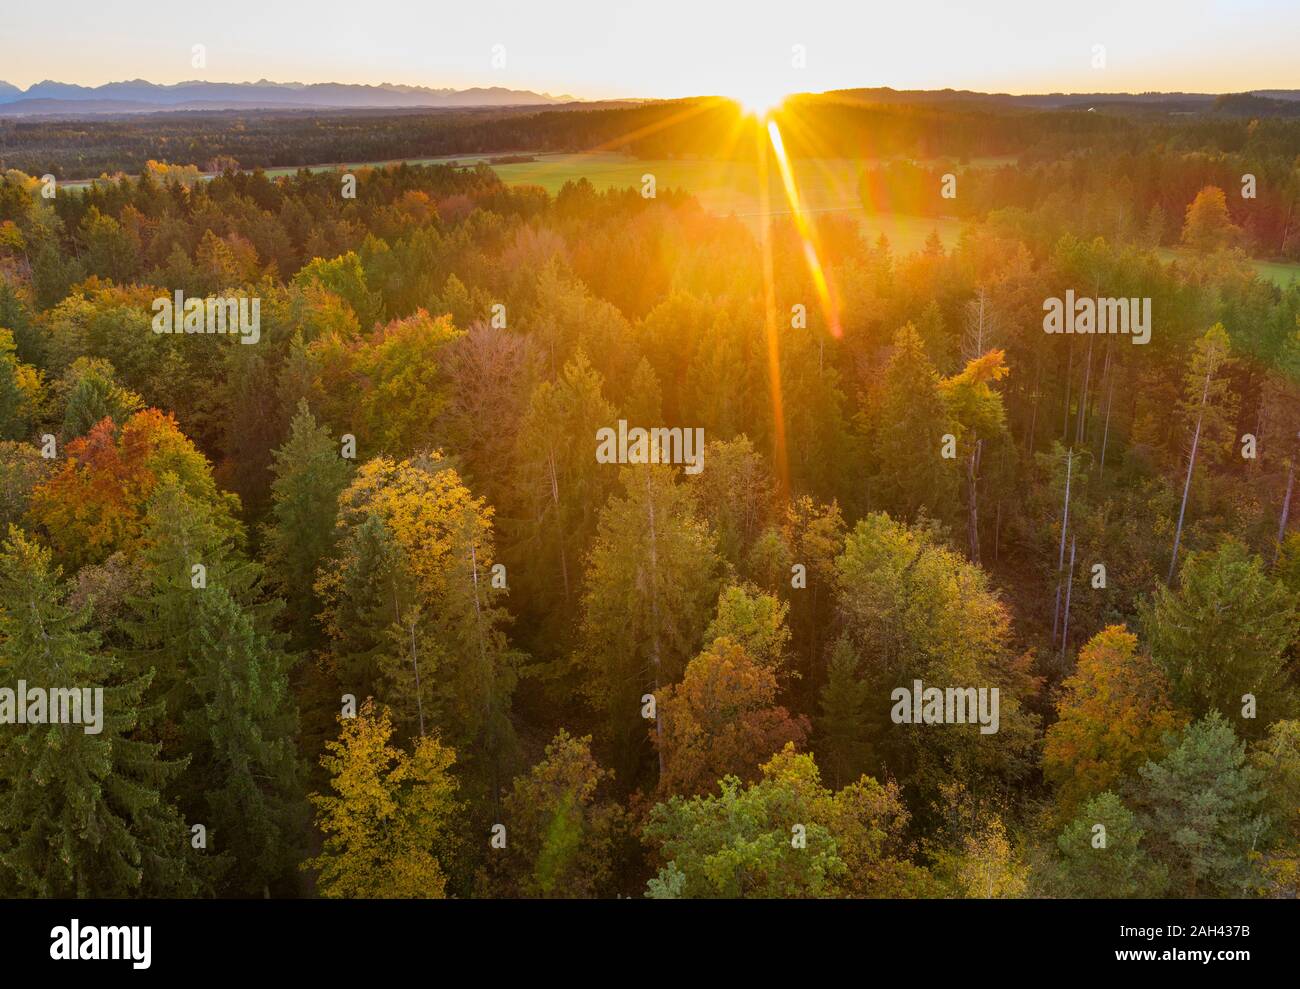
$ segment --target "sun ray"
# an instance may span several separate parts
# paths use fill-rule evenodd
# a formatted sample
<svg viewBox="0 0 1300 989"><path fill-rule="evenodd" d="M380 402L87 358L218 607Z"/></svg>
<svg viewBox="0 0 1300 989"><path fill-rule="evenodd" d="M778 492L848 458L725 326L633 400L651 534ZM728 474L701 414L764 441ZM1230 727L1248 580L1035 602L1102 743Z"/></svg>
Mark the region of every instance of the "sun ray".
<svg viewBox="0 0 1300 989"><path fill-rule="evenodd" d="M775 119L768 119L766 128L801 242L804 254L825 319L828 330L833 337L839 338L842 334L837 305L819 255L816 233L803 207L790 161L786 151L780 129Z"/></svg>
<svg viewBox="0 0 1300 989"><path fill-rule="evenodd" d="M764 130L756 124L754 131L760 210L759 226L764 290L764 309L768 364L769 386L773 409L773 465L777 476L779 497L788 497L790 489L789 465L786 441L781 379L779 337L777 329L774 269L771 240L770 192L767 149Z"/></svg>

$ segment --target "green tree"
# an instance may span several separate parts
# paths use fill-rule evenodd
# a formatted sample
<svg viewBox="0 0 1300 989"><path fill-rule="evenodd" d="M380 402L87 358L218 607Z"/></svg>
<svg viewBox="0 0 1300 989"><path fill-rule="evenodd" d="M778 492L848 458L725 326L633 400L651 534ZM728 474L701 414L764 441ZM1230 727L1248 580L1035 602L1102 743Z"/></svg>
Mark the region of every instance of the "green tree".
<svg viewBox="0 0 1300 989"><path fill-rule="evenodd" d="M872 502L898 519L913 520L923 508L932 517L947 518L953 515L958 481L952 462L942 456L943 435L953 433L953 425L938 375L928 359L917 331L908 323L895 336L893 354L885 371L879 404L868 417L877 472L871 488Z"/></svg>
<svg viewBox="0 0 1300 989"><path fill-rule="evenodd" d="M883 787L868 777L835 793L822 786L815 760L787 746L763 765L761 779L746 787L735 776L722 779L718 794L685 799L677 796L652 808L643 835L666 863L648 883L647 895L653 898L815 898L845 896L909 896L934 888L924 871L907 862L902 837L909 817L894 786Z"/></svg>
<svg viewBox="0 0 1300 989"><path fill-rule="evenodd" d="M270 586L286 603L286 613L296 646L304 647L317 641L316 617L320 611L320 601L313 588L318 568L333 553L339 533L335 525L339 493L346 487L351 473L349 463L341 456L338 442L314 419L305 402L301 399L284 445L274 452L271 521L266 529L264 554Z"/></svg>
<svg viewBox="0 0 1300 989"><path fill-rule="evenodd" d="M820 694L820 716L816 721L818 732L816 748L828 769L832 783L839 786L863 774L874 762L869 735L871 688L861 677L859 659L848 637L840 636L832 650L827 681Z"/></svg>
<svg viewBox="0 0 1300 989"><path fill-rule="evenodd" d="M695 516L689 488L674 482L671 467L649 466L622 469L623 496L612 496L601 512L595 542L588 558L583 606L582 645L575 658L583 689L596 708L604 712L620 756L621 778L631 780L638 742L642 739L642 697L678 679L701 644L719 588L721 563L709 528Z"/></svg>
<svg viewBox="0 0 1300 989"><path fill-rule="evenodd" d="M857 523L836 563L840 615L857 655L868 658L864 677L879 702L872 707L869 723L872 746L887 773L903 782L910 804L918 808L934 806L942 785L962 781L975 793L1025 776L1030 770L1038 718L1023 707L1038 685L1027 669L1027 658L1012 651L1010 613L990 586L988 576L977 566L945 546L930 528L900 524L882 514L873 514ZM970 712L964 724L945 724L940 731L893 723L891 696L900 687L912 691L917 679L927 688L998 689L999 723L996 731L984 735ZM990 715L993 694L985 693Z"/></svg>
<svg viewBox="0 0 1300 989"><path fill-rule="evenodd" d="M144 407L143 399L137 394L117 384L113 367L107 360L94 358L78 358L64 374L62 385L64 414L62 430L65 441L84 435L107 416L117 425L123 424L129 417Z"/></svg>
<svg viewBox="0 0 1300 989"><path fill-rule="evenodd" d="M1251 893L1259 881L1253 854L1268 824L1260 813L1262 798L1260 774L1246 763L1245 744L1237 739L1229 723L1215 710L1207 716L1185 728L1178 743L1160 762L1147 762L1130 788L1130 801L1135 807L1152 856L1169 870L1171 892L1184 896L1239 896Z"/></svg>
<svg viewBox="0 0 1300 989"><path fill-rule="evenodd" d="M1300 720L1282 720L1270 725L1268 736L1256 745L1251 754L1251 765L1260 775L1265 793L1265 808L1269 816L1271 842L1261 866L1271 894L1278 897L1295 898L1300 894Z"/></svg>
<svg viewBox="0 0 1300 989"><path fill-rule="evenodd" d="M159 759L160 746L137 737L137 729L155 713L142 702L149 677L121 678L117 662L100 650L95 633L84 630L86 612L74 612L61 603L67 591L48 553L12 526L0 555L0 676L11 691L21 679L34 686L71 689L103 693L97 705L98 731L88 732L90 709L81 708L83 723L36 723L7 727L0 737L0 887L17 896L63 897L194 896L204 889L204 872L192 856L189 831L164 792L184 765Z"/></svg>
<svg viewBox="0 0 1300 989"><path fill-rule="evenodd" d="M743 584L728 584L719 595L717 612L703 636L706 643L726 636L743 647L750 659L780 677L788 661L787 650L791 635L785 621L790 607L774 595L766 593L751 585Z"/></svg>
<svg viewBox="0 0 1300 989"><path fill-rule="evenodd" d="M197 592L192 612L196 649L189 655L188 674L198 702L182 719L187 748L191 761L182 783L193 818L209 828L209 848L229 858L229 870L221 876L224 889L247 896L294 892L290 877L303 852L301 838L307 815L295 742L297 710L289 690L289 657L258 630L247 613L222 586L211 586Z"/></svg>
<svg viewBox="0 0 1300 989"><path fill-rule="evenodd" d="M1292 715L1296 708L1295 688L1288 675L1288 648L1295 639L1300 620L1296 596L1266 573L1262 560L1238 541L1228 538L1214 550L1191 554L1183 564L1178 590L1158 587L1143 622L1153 657L1171 681L1174 703L1199 717L1215 709L1238 725L1243 734L1259 736L1272 721ZM1257 708L1253 718L1242 717L1249 693Z"/></svg>
<svg viewBox="0 0 1300 989"><path fill-rule="evenodd" d="M1165 869L1152 861L1141 844L1143 833L1135 816L1114 793L1106 791L1090 798L1057 839L1062 858L1059 866L1060 880L1070 896L1085 898L1119 898L1152 897L1161 895L1167 881Z"/></svg>

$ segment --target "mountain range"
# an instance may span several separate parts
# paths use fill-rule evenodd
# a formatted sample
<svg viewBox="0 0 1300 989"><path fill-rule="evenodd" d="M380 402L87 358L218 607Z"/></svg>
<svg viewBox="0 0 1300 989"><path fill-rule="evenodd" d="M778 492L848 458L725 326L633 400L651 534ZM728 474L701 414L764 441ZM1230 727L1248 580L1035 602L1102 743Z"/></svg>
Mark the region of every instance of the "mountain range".
<svg viewBox="0 0 1300 989"><path fill-rule="evenodd" d="M443 88L390 84L301 83L268 81L233 83L193 81L162 85L138 79L90 87L47 80L23 89L0 80L0 116L76 116L192 110L316 110L511 107L538 107L580 103L595 106L568 96L499 87ZM1104 107L1146 112L1300 116L1300 90L1265 90L1236 94L1185 93L1181 92L1008 94L953 90L897 90L881 87L832 91L824 95L835 99L876 103L981 104L1034 110Z"/></svg>
<svg viewBox="0 0 1300 989"><path fill-rule="evenodd" d="M390 84L280 83L264 80L242 83L191 81L165 85L138 79L89 87L46 80L23 89L0 80L0 116L150 112L166 110L269 109L307 109L544 106L574 102L574 97L498 87L475 87L462 90Z"/></svg>

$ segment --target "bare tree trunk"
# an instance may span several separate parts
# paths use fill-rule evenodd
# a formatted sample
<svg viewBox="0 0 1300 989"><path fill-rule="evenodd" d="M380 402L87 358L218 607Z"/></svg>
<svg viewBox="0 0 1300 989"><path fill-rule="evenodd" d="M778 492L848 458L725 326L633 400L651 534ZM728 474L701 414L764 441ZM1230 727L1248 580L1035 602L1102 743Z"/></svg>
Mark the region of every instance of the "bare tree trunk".
<svg viewBox="0 0 1300 989"><path fill-rule="evenodd" d="M1180 507L1167 584L1172 584L1177 562L1186 506L1190 489L1203 421L1203 415L1213 370L1207 372L1189 459L1189 465Z"/></svg>
<svg viewBox="0 0 1300 989"><path fill-rule="evenodd" d="M1071 541L1069 572L1069 576L1066 586L1066 596L1061 645L1061 656L1063 665L1067 653L1070 609L1075 561L1076 538L1072 536Z"/></svg>
<svg viewBox="0 0 1300 989"><path fill-rule="evenodd" d="M1068 441L1068 429L1070 414L1070 402L1072 379L1073 347L1070 345L1067 352L1068 356L1066 378L1066 389L1064 403L1064 414L1062 438L1062 442Z"/></svg>
<svg viewBox="0 0 1300 989"><path fill-rule="evenodd" d="M1288 477L1285 497L1282 507L1277 540L1272 564L1277 565L1287 526L1294 478L1294 460L1288 464Z"/></svg>
<svg viewBox="0 0 1300 989"><path fill-rule="evenodd" d="M1069 507L1069 498L1072 474L1072 447L1067 453L1067 480L1063 508L1063 516L1058 563L1058 578L1053 625L1053 642L1055 643L1057 634L1061 600L1061 578L1064 565L1064 556L1066 535L1068 527Z"/></svg>
<svg viewBox="0 0 1300 989"><path fill-rule="evenodd" d="M980 564L980 550L978 530L978 517L977 494L978 469L983 440L977 440L971 453L967 459L968 499L968 538L970 549L970 557L973 563Z"/></svg>
<svg viewBox="0 0 1300 989"><path fill-rule="evenodd" d="M1035 446L1037 415L1041 393L1042 377L1042 360L1040 355L1037 361L1033 400L1031 410L1031 421L1027 437L1026 448L1028 456L1032 458Z"/></svg>
<svg viewBox="0 0 1300 989"><path fill-rule="evenodd" d="M1114 381L1118 371L1112 370L1109 383L1102 445L1100 457L1098 481L1103 477L1108 440L1109 428L1113 404L1114 386Z"/></svg>

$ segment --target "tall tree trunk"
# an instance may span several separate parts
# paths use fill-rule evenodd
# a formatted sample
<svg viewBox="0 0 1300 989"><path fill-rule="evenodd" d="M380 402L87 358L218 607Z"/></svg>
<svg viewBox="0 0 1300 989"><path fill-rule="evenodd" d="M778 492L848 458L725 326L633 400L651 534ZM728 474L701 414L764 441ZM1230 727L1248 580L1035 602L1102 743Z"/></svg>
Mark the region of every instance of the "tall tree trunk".
<svg viewBox="0 0 1300 989"><path fill-rule="evenodd" d="M1070 402L1072 382L1073 347L1069 346L1067 350L1068 357L1066 375L1066 388L1064 400L1064 414L1063 423L1062 442L1068 441L1068 433L1070 414Z"/></svg>
<svg viewBox="0 0 1300 989"><path fill-rule="evenodd" d="M1099 464L1098 481L1104 476L1104 470L1108 441L1109 428L1113 404L1114 382L1118 370L1111 370L1106 407L1104 431Z"/></svg>
<svg viewBox="0 0 1300 989"><path fill-rule="evenodd" d="M1288 476L1287 485L1281 512L1278 535L1272 564L1276 565L1280 555L1280 551L1285 537L1294 478L1294 460L1288 463Z"/></svg>
<svg viewBox="0 0 1300 989"><path fill-rule="evenodd" d="M968 498L968 538L970 550L970 558L975 564L980 564L980 548L978 530L977 486L979 463L983 440L976 441L967 462Z"/></svg>
<svg viewBox="0 0 1300 989"><path fill-rule="evenodd" d="M1072 474L1072 448L1067 451L1067 480L1063 505L1062 525L1058 561L1058 580L1057 584L1052 637L1055 644L1057 635L1061 601L1061 582L1064 565L1064 558L1066 535L1068 528L1069 506L1069 498Z"/></svg>
<svg viewBox="0 0 1300 989"><path fill-rule="evenodd" d="M415 678L416 696L420 736L423 737L425 733L419 668L415 634L415 622L413 618L409 626L411 641L411 656ZM404 623L395 574L391 579L391 587L393 595L395 620L399 625Z"/></svg>
<svg viewBox="0 0 1300 989"><path fill-rule="evenodd" d="M1066 585L1065 605L1061 643L1061 657L1063 666L1067 652L1070 610L1075 562L1076 538L1072 536L1071 541L1069 569L1069 574Z"/></svg>
<svg viewBox="0 0 1300 989"><path fill-rule="evenodd" d="M1036 422L1041 393L1043 364L1040 353L1036 362L1036 374L1031 412L1031 419L1028 433L1026 439L1026 447L1027 455L1032 458L1036 444Z"/></svg>
<svg viewBox="0 0 1300 989"><path fill-rule="evenodd" d="M1189 459L1188 470L1181 502L1167 583L1172 584L1177 562L1186 506L1192 480L1203 420L1204 409L1208 398L1208 392L1213 371L1207 372Z"/></svg>

